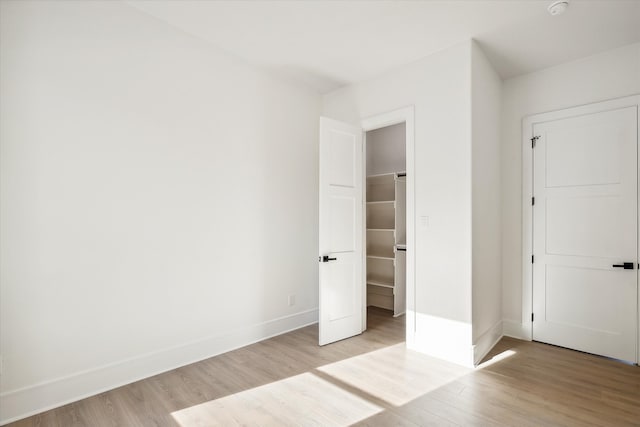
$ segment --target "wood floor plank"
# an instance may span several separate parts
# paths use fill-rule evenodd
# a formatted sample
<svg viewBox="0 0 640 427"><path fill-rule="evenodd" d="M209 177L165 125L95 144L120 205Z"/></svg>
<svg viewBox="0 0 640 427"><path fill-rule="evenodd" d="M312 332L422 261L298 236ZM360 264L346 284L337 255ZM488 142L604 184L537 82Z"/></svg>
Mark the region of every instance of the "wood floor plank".
<svg viewBox="0 0 640 427"><path fill-rule="evenodd" d="M319 348L317 324L171 371L15 422L12 427L122 427L269 426L342 426L347 425L376 426L640 426L640 368L604 358L545 344L502 338L477 369L468 369L407 350L404 346L404 317L393 318L388 310L369 308L368 313L368 330L361 335Z"/></svg>

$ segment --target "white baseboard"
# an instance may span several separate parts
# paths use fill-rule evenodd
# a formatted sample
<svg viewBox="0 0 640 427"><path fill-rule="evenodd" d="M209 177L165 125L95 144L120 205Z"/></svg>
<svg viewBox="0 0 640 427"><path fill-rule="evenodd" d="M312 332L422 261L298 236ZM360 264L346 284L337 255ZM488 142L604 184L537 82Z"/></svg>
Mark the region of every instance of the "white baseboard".
<svg viewBox="0 0 640 427"><path fill-rule="evenodd" d="M473 346L474 360L474 365L477 366L480 362L498 342L503 336L503 321L499 321L484 333L476 340L476 344Z"/></svg>
<svg viewBox="0 0 640 427"><path fill-rule="evenodd" d="M155 375L183 366L312 324L318 322L318 309L312 309L250 326L222 335L214 336L201 340L143 355L38 384L0 394L0 426L17 420L128 384Z"/></svg>
<svg viewBox="0 0 640 427"><path fill-rule="evenodd" d="M504 336L510 337L523 340L530 341L532 340L531 333L531 323L523 323L511 320L503 320L503 332Z"/></svg>
<svg viewBox="0 0 640 427"><path fill-rule="evenodd" d="M418 313L408 313L407 322L410 319L415 322L415 331L411 333L407 332L407 348L441 359L467 367L473 367L473 359L472 332L470 324Z"/></svg>

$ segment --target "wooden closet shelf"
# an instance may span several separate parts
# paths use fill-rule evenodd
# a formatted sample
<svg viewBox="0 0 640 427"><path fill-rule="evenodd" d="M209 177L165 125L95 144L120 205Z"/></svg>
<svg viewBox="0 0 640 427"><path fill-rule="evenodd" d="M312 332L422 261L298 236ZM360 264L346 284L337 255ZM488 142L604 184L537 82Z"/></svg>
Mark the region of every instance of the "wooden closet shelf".
<svg viewBox="0 0 640 427"><path fill-rule="evenodd" d="M368 285L378 286L381 287L394 289L394 284L378 280L368 279L367 282Z"/></svg>
<svg viewBox="0 0 640 427"><path fill-rule="evenodd" d="M393 200L386 200L382 201L366 201L367 205L395 205L395 201Z"/></svg>
<svg viewBox="0 0 640 427"><path fill-rule="evenodd" d="M395 257L391 256L392 257L387 256L373 255L367 255L367 258L377 259L388 260L395 260Z"/></svg>

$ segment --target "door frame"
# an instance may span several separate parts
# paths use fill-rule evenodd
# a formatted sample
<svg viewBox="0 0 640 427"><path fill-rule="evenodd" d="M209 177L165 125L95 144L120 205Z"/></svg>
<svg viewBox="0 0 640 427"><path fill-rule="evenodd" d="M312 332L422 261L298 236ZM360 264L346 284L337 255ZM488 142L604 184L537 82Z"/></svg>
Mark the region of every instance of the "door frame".
<svg viewBox="0 0 640 427"><path fill-rule="evenodd" d="M532 265L533 245L533 208L531 203L533 195L533 161L532 142L534 125L550 121L635 106L640 127L640 95L632 95L554 111L536 114L524 117L522 123L522 224L522 327L521 331L522 337L531 341L533 337L533 323L530 316L533 311L533 269ZM636 363L640 363L640 287L639 285L637 306L636 345ZM640 148L638 154L638 168L640 172ZM638 187L640 190L640 173L638 173ZM639 216L639 231L640 229L640 214ZM640 247L640 235L638 241Z"/></svg>
<svg viewBox="0 0 640 427"><path fill-rule="evenodd" d="M367 146L366 132L401 123L405 123L405 155L407 179L406 196L406 239L407 250L406 299L406 337L415 333L415 110L413 105L395 110L367 117L361 120L361 125L363 132L363 205L363 283L363 298L362 329L366 331L367 319L367 308L366 301L367 295L366 272L366 153Z"/></svg>

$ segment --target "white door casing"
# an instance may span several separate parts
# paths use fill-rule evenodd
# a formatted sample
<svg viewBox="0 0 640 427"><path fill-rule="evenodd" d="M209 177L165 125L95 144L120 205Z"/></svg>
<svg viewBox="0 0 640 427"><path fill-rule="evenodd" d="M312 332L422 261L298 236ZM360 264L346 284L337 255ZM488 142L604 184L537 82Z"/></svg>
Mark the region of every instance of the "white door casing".
<svg viewBox="0 0 640 427"><path fill-rule="evenodd" d="M532 327L532 339L587 352L637 362L638 317L638 224L638 170L637 135L638 113L637 106L618 107L615 103L608 108L604 104L601 109L571 109L545 115L544 120L532 121L529 129L537 140L533 151L532 196L536 198L532 210L532 253L535 257L532 267L532 311L535 316ZM624 262L632 262L633 270L613 267Z"/></svg>
<svg viewBox="0 0 640 427"><path fill-rule="evenodd" d="M320 346L359 334L363 331L362 317L363 303L363 147L362 130L357 127L331 119L320 117L319 168L319 342Z"/></svg>

